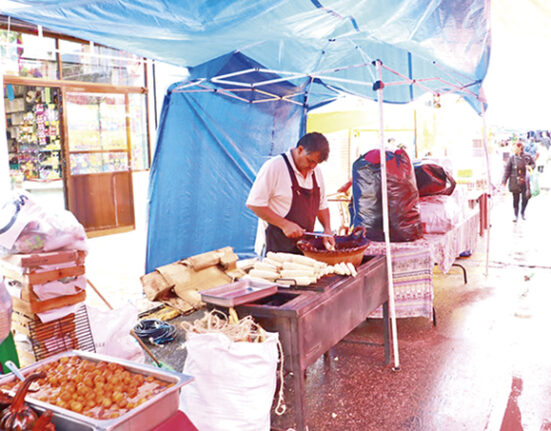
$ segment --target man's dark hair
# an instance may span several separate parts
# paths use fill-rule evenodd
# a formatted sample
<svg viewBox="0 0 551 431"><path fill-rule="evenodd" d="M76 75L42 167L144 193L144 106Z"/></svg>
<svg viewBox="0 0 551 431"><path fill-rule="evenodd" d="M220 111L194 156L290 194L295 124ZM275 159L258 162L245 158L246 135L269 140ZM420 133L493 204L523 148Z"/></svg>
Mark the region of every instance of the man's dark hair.
<svg viewBox="0 0 551 431"><path fill-rule="evenodd" d="M315 152L319 152L320 156L320 162L323 162L327 160L329 156L329 144L326 138L323 134L316 132L312 132L303 136L297 143L297 147L301 146L305 149L308 154Z"/></svg>

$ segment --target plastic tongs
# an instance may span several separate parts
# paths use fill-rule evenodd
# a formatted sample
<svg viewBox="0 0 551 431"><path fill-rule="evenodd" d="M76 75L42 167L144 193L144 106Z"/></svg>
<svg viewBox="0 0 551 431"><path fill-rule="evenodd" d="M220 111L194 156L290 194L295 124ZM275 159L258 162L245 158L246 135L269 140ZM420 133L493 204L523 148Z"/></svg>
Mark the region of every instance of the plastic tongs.
<svg viewBox="0 0 551 431"><path fill-rule="evenodd" d="M21 373L19 369L15 363L9 360L5 362L6 367L22 382L26 381L25 380L25 376ZM40 388L37 382L32 382L28 389L29 392L37 392Z"/></svg>

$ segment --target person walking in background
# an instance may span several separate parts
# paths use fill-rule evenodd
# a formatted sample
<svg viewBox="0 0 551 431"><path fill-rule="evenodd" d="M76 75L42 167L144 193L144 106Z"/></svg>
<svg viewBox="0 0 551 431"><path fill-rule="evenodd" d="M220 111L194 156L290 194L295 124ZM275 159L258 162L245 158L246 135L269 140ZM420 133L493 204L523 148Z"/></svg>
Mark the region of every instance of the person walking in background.
<svg viewBox="0 0 551 431"><path fill-rule="evenodd" d="M520 211L522 219L525 220L525 211L530 195L530 191L527 179L527 168L534 168L535 163L532 157L528 154L524 152L524 144L520 141L514 144L514 154L511 155L506 165L502 181L503 187L509 180L509 191L513 194L514 222L518 222L519 206L519 200L521 205Z"/></svg>

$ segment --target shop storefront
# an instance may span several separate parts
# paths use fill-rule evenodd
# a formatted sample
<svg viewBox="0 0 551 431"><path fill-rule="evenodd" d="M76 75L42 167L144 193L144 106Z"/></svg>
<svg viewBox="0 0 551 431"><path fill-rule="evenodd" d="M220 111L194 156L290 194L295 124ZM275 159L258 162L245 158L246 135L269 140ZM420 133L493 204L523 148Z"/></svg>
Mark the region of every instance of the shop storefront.
<svg viewBox="0 0 551 431"><path fill-rule="evenodd" d="M147 72L144 59L124 52L55 34L21 23L0 28L0 40L9 168L12 183L73 212L90 236L135 229L132 173L149 169L150 150L149 146Z"/></svg>

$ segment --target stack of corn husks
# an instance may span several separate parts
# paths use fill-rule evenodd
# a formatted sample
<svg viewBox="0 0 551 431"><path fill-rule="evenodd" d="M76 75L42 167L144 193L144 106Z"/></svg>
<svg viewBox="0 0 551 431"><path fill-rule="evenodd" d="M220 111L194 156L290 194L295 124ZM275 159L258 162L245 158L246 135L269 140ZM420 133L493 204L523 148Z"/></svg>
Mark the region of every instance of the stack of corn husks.
<svg viewBox="0 0 551 431"><path fill-rule="evenodd" d="M334 274L356 276L357 272L353 264L344 262L332 265L301 255L286 253L280 253L268 252L266 257L262 261L256 262L248 274L248 278L258 278L273 282L277 282L283 284L306 286L314 283L322 277L326 275Z"/></svg>

